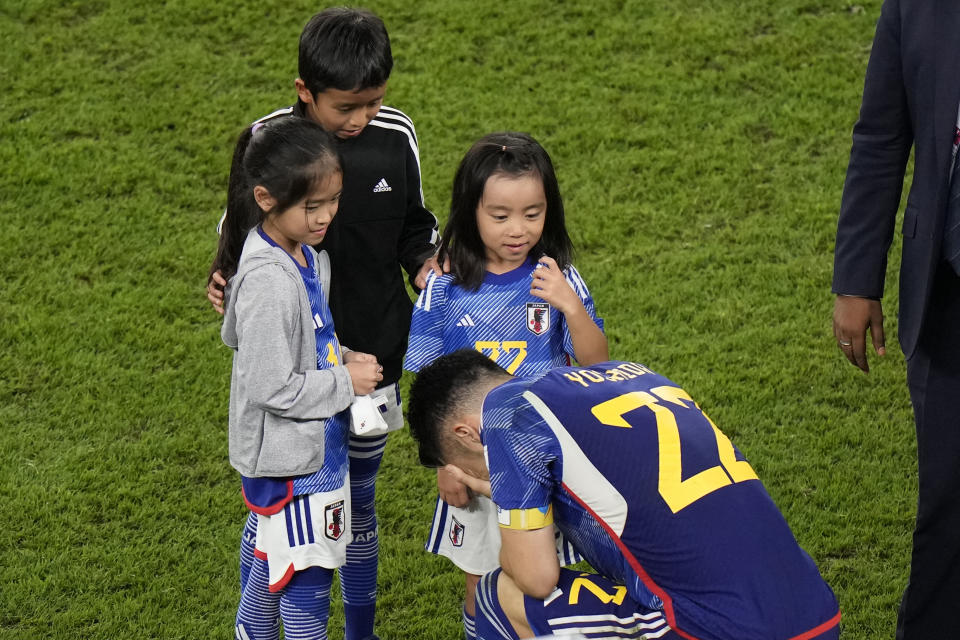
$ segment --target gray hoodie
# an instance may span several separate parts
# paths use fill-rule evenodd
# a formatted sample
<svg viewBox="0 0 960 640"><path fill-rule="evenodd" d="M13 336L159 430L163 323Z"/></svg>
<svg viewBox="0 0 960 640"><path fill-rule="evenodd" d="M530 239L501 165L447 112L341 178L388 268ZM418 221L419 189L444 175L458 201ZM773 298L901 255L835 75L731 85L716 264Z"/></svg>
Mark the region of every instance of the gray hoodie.
<svg viewBox="0 0 960 640"><path fill-rule="evenodd" d="M347 408L353 399L352 381L344 365L318 371L316 343L311 308L303 280L289 255L266 242L254 227L246 238L237 272L230 280L225 292L225 313L221 336L226 345L234 349L229 412L229 454L231 465L247 477L281 477L311 473L322 467L324 455L324 420ZM314 252L315 264L326 294L329 281L329 261Z"/></svg>

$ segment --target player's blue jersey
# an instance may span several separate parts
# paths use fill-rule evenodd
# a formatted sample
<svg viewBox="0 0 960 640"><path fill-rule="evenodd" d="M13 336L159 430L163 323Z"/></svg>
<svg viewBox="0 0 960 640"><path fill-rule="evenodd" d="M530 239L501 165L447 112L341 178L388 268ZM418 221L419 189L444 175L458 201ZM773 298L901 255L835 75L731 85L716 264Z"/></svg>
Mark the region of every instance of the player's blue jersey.
<svg viewBox="0 0 960 640"><path fill-rule="evenodd" d="M645 607L663 610L670 626L684 638L778 640L811 638L835 626L840 619L837 601L812 560L797 544L790 529L747 461L684 391L669 380L636 363L609 362L586 368L563 367L529 380L515 379L491 391L484 401L481 430L501 526L533 530L552 520L597 571L626 586L631 597Z"/></svg>
<svg viewBox="0 0 960 640"><path fill-rule="evenodd" d="M274 511L292 496L333 490L343 486L348 468L349 411L345 410L324 420L324 459L322 467L313 473L295 477L287 480L264 478L244 478L244 490L248 505L266 506L265 512ZM303 250L308 266L302 266L294 260L305 286L310 303L314 324L317 349L317 367L320 371L340 365L342 360L341 346L337 337L332 316L317 271L313 255L309 250ZM260 228L260 236L273 246L279 246Z"/></svg>
<svg viewBox="0 0 960 640"><path fill-rule="evenodd" d="M404 368L416 372L440 356L464 348L475 349L491 358L510 373L519 376L530 376L558 366L568 365L574 354L572 341L563 315L542 299L532 295L530 291L535 262L531 261L504 274L487 273L478 290L470 290L454 283L453 275L430 275L414 309ZM564 271L567 281L579 297L588 313L602 330L604 322L597 317L593 300L584 282L574 267L570 266Z"/></svg>

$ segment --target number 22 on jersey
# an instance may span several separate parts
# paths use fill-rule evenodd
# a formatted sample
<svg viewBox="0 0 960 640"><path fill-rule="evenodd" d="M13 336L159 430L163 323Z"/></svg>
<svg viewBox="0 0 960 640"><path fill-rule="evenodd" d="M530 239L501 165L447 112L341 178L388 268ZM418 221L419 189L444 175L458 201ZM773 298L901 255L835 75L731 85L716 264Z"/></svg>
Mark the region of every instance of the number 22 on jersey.
<svg viewBox="0 0 960 640"><path fill-rule="evenodd" d="M624 416L631 411L642 408L648 409L655 414L658 440L659 468L658 491L674 514L715 490L736 483L759 478L748 462L737 460L733 444L700 409L686 392L677 387L661 386L647 392L637 391L626 393L596 405L591 410L595 418L605 425L623 428L633 428ZM674 404L685 409L691 408L684 402L692 403L712 428L717 444L719 463L684 480L682 473L682 457L680 435L674 412L662 402Z"/></svg>

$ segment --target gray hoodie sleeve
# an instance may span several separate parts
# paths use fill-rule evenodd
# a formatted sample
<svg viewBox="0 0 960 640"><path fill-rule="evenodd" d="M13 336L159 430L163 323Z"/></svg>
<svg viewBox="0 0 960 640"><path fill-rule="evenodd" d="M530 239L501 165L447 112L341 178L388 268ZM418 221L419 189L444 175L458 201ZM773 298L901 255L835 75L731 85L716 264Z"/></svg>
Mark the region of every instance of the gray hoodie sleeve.
<svg viewBox="0 0 960 640"><path fill-rule="evenodd" d="M237 352L237 376L245 388L247 401L265 412L291 419L318 419L332 416L349 406L353 398L352 382L347 369L341 366L323 370L316 370L314 359L312 368L301 363L300 326L302 314L299 305L298 282L278 264L264 264L247 273L235 292Z"/></svg>

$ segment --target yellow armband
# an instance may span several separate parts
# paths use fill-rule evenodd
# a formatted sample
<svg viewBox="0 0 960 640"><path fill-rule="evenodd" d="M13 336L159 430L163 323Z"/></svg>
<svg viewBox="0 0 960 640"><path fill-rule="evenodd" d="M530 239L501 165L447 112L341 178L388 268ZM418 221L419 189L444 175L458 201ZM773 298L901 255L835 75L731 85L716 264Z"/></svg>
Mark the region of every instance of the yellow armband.
<svg viewBox="0 0 960 640"><path fill-rule="evenodd" d="M497 515L499 526L502 528L520 530L534 530L542 528L553 523L553 515L552 504L545 507L541 507L522 509L505 509L497 508Z"/></svg>

